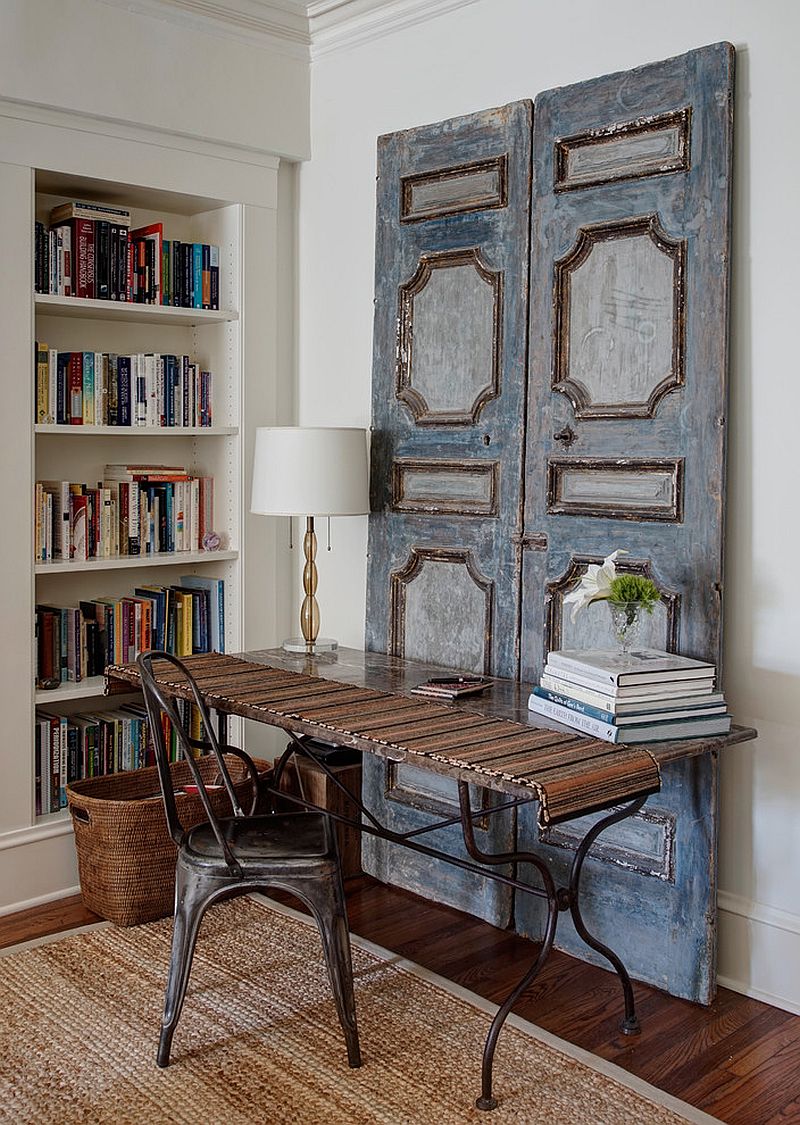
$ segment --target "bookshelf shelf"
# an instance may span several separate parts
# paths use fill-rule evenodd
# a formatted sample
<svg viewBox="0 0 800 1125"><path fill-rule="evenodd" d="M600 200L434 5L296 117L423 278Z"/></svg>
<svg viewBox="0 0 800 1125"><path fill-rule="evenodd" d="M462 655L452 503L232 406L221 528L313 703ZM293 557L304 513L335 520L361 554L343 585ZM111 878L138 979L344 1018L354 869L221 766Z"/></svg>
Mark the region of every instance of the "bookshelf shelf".
<svg viewBox="0 0 800 1125"><path fill-rule="evenodd" d="M57 560L50 563L35 563L35 575L114 570L135 568L140 569L153 566L190 565L236 560L239 552L228 550L216 551L186 551L105 558L94 558L80 562Z"/></svg>
<svg viewBox="0 0 800 1125"><path fill-rule="evenodd" d="M142 304L50 295L35 293L34 298L35 311L41 315L90 319L118 322L160 324L178 324L189 327L195 327L199 325L232 322L238 320L238 312L230 309L211 310Z"/></svg>
<svg viewBox="0 0 800 1125"><path fill-rule="evenodd" d="M67 435L73 437L100 436L111 437L169 437L173 438L188 437L226 437L239 435L238 426L180 427L111 426L36 424L33 431L37 435Z"/></svg>
<svg viewBox="0 0 800 1125"><path fill-rule="evenodd" d="M104 676L94 676L78 682L66 682L54 689L35 689L35 704L45 706L57 704L70 700L104 696Z"/></svg>

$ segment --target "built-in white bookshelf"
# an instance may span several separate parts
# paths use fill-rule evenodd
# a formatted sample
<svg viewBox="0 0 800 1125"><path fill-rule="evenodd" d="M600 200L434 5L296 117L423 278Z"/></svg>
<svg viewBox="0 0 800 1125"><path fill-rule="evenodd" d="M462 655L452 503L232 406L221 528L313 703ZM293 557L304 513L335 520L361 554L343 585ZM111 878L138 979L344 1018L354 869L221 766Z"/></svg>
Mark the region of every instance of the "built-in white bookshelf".
<svg viewBox="0 0 800 1125"><path fill-rule="evenodd" d="M132 229L162 222L165 239L214 244L220 248L219 311L34 294L29 387L32 458L31 480L101 481L106 463L179 464L193 475L214 478L214 526L221 548L87 559L83 561L54 560L32 564L32 618L36 604L73 605L99 597L119 597L144 584L176 584L182 575L197 574L225 579L225 647L228 652L242 648L241 622L242 440L242 350L240 308L242 209L239 204L148 189L140 185L128 198L124 185L95 179L82 186L79 177L47 171L34 172L34 218L46 224L51 210L66 200L84 198L130 207ZM35 340L60 351L189 355L213 375L213 426L131 426L35 424ZM102 676L33 691L33 706L66 712L107 708ZM34 820L42 823L62 817L62 813L45 813ZM35 668L35 640L31 649L31 676ZM31 544L33 540L34 507L31 496Z"/></svg>
<svg viewBox="0 0 800 1125"><path fill-rule="evenodd" d="M3 396L0 429L3 580L0 584L0 698L3 704L4 736L0 753L0 914L76 891L78 879L71 821L67 813L36 817L33 718L37 705L63 714L113 709L120 698L104 699L101 679L62 684L55 690L35 689L34 606L38 603L73 605L84 598L129 594L135 585L170 584L191 573L225 579L226 648L231 652L273 646L290 629L284 589L289 585L290 566L275 521L249 516L244 498L255 427L289 420L287 400L278 383L291 359L292 248L289 238L279 238L279 159L231 143L222 147L194 134L166 142L163 131L64 111L43 121L39 107L17 105L13 116L0 119L0 329ZM34 491L36 479L94 482L106 463L133 462L180 463L214 478L219 552L101 561L89 567L37 569L34 564ZM217 245L221 250L219 310L171 308L34 294L34 221L46 219L53 202L67 199L101 200L130 208L137 226L162 221L165 236ZM61 350L93 350L132 354L144 350L193 355L215 374L213 427L204 428L34 426L34 343L38 338ZM238 730L232 721L230 735L260 757L274 756L278 747L263 742L265 728ZM253 575L246 617L243 611L246 575Z"/></svg>

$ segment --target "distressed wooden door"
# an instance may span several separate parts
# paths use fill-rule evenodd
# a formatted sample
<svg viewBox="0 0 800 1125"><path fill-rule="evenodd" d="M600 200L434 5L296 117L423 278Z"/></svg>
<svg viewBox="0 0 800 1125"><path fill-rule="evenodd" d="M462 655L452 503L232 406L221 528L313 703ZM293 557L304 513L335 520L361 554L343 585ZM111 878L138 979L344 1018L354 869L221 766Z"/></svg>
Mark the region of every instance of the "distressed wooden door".
<svg viewBox="0 0 800 1125"><path fill-rule="evenodd" d="M721 648L722 542L726 392L733 48L721 43L656 64L543 93L535 100L533 156L531 351L525 482L525 535L537 549L523 553L522 680L536 680L548 649L613 646L607 610L601 602L582 610L574 623L562 603L590 563L621 547L620 569L653 578L663 596L641 643L719 662ZM614 945L634 975L689 998L709 1001L715 986L717 775L715 759L709 755L665 769L662 789L636 819L606 833L585 869L586 917L591 929ZM583 823L550 831L551 859L565 870ZM516 915L519 931L535 936L541 931L537 903L521 895ZM540 838L532 815L520 817L520 847L529 847ZM584 956L586 949L568 924L559 928L559 944Z"/></svg>
<svg viewBox="0 0 800 1125"><path fill-rule="evenodd" d="M520 506L527 362L531 113L530 102L520 103L380 138L378 154L376 274L372 442L372 511L369 542L367 648L470 671L514 675L518 655ZM484 887L454 871L377 840L364 839L364 865L372 873L505 924L511 913L511 893L495 883ZM434 815L458 813L454 784L436 782L415 770L374 760L365 763L365 787L372 803L396 831L419 827ZM514 836L513 815L496 816L482 844L506 850ZM462 852L459 829L439 832L437 844Z"/></svg>

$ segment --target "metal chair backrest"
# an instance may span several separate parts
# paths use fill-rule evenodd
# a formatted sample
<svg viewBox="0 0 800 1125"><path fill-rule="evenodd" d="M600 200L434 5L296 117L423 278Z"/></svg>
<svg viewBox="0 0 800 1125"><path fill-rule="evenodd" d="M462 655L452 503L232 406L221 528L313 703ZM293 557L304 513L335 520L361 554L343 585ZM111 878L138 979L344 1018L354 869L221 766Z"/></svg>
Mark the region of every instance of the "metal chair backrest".
<svg viewBox="0 0 800 1125"><path fill-rule="evenodd" d="M234 816L242 818L245 814L242 809L204 700L193 677L182 661L173 655L163 651L147 651L137 658L168 828L171 836L179 848L183 841L185 832L179 818L162 717L166 716L174 730L179 749L189 768L207 817L228 864L232 869L237 870L239 866L222 831L218 818L212 806L196 761L195 751L212 754L215 758L220 777L230 800ZM180 715L174 699L157 682L153 668L153 661L166 661L178 671L192 693L194 705L198 708L206 737L202 740L191 737ZM231 747L224 747L228 751L245 758L241 752Z"/></svg>

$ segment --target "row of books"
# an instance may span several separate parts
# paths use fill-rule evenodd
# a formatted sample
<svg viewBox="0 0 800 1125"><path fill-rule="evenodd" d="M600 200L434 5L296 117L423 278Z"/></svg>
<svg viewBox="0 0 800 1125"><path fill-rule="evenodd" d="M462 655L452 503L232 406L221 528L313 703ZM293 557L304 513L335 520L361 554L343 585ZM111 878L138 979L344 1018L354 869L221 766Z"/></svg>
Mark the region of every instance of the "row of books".
<svg viewBox="0 0 800 1125"><path fill-rule="evenodd" d="M550 652L539 685L533 688L528 701L529 710L607 742L632 743L707 737L728 732L732 723L723 694L715 688L716 668L714 664L653 649L644 649L624 655L608 650L559 650Z"/></svg>
<svg viewBox="0 0 800 1125"><path fill-rule="evenodd" d="M82 600L75 607L39 603L36 607L36 626L37 654L36 683L38 688L53 689L66 682L78 682L103 673L107 665L131 662L144 650L167 651L179 657L213 651L224 652L225 631L224 579L194 575L183 575L175 585L144 584L136 587L130 595Z"/></svg>
<svg viewBox="0 0 800 1125"><path fill-rule="evenodd" d="M35 347L36 371L34 421L40 425L58 424L133 427L209 427L213 425L212 375L187 355L140 353L125 355L98 352L62 351L49 348L45 342L37 341Z"/></svg>
<svg viewBox="0 0 800 1125"><path fill-rule="evenodd" d="M84 201L70 201L55 208L50 212L49 226L37 221L35 225L34 256L34 280L36 292L71 297L205 309L219 309L219 247L211 244L164 239L163 224L159 222L131 230L131 211L126 208Z"/></svg>
<svg viewBox="0 0 800 1125"><path fill-rule="evenodd" d="M34 501L35 523L34 562L73 561L201 550L206 534L213 530L214 508L214 478L193 476L180 466L106 465L102 481L96 485L53 480L36 481Z"/></svg>
<svg viewBox="0 0 800 1125"><path fill-rule="evenodd" d="M75 781L134 769L155 764L152 739L144 706L126 703L117 710L61 715L40 708L36 712L34 730L35 764L35 806L37 815L57 811L67 805L66 786ZM175 700L178 711L191 737L204 738L202 723L198 709L184 700ZM164 716L162 722L167 750L171 760L181 757L176 735L168 719Z"/></svg>

